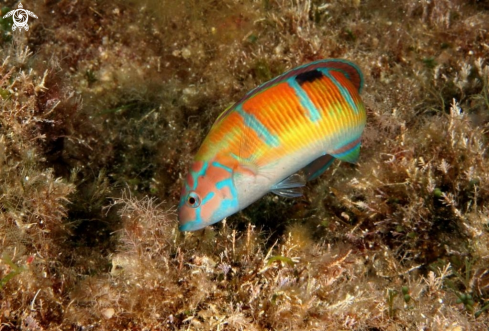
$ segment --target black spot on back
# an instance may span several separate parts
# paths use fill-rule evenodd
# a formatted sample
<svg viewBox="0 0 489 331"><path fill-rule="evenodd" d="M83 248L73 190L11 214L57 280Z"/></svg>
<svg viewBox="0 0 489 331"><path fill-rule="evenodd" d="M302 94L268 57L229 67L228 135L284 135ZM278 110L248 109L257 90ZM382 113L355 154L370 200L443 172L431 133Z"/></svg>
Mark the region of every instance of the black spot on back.
<svg viewBox="0 0 489 331"><path fill-rule="evenodd" d="M312 82L316 80L316 79L320 79L323 75L319 70L312 70L300 74L296 76L295 81L300 85L302 85L307 82Z"/></svg>

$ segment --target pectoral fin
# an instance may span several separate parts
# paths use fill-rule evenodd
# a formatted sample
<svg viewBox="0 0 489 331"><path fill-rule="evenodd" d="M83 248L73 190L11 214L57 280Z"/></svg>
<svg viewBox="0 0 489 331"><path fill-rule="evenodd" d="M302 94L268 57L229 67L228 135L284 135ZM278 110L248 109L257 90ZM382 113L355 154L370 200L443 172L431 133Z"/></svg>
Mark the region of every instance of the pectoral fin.
<svg viewBox="0 0 489 331"><path fill-rule="evenodd" d="M291 175L272 187L271 192L282 197L293 198L302 196L302 188L306 183L306 179L302 176L296 173Z"/></svg>
<svg viewBox="0 0 489 331"><path fill-rule="evenodd" d="M302 188L298 187L297 188L283 189L272 190L272 194L273 193L279 196L287 198L295 198L299 197L303 195L302 190Z"/></svg>

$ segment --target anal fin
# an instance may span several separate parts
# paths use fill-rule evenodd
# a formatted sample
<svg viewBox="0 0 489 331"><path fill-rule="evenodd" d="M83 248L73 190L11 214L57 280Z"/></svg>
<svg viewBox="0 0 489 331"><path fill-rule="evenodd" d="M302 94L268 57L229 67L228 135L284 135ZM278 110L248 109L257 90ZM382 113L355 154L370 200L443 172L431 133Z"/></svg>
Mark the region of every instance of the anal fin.
<svg viewBox="0 0 489 331"><path fill-rule="evenodd" d="M280 196L290 198L294 198L302 196L302 188L306 183L306 179L301 174L295 173L273 186L272 185L271 192Z"/></svg>
<svg viewBox="0 0 489 331"><path fill-rule="evenodd" d="M308 181L316 179L318 177L327 170L328 167L333 163L335 158L331 155L329 153L318 158L303 168L304 174L305 174Z"/></svg>
<svg viewBox="0 0 489 331"><path fill-rule="evenodd" d="M336 158L341 159L339 160L347 162L352 163L356 163L358 159L360 150L361 142L361 136L353 141L336 150L331 152L330 154Z"/></svg>

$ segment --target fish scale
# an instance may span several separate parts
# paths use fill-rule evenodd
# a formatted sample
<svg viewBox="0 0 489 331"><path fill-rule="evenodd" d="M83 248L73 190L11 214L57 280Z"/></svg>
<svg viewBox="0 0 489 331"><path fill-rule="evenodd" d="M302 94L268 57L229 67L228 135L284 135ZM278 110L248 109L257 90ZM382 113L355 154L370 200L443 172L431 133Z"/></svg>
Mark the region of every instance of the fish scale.
<svg viewBox="0 0 489 331"><path fill-rule="evenodd" d="M180 230L193 231L214 223L244 208L269 192L286 197L300 196L302 187L306 182L295 174L302 169L309 180L315 179L326 170L335 158L354 163L358 157L361 137L366 121L366 113L359 94L363 84L362 73L353 63L343 60L320 60L291 70L252 90L235 104L224 111L218 118L198 151L182 191L179 207Z"/></svg>

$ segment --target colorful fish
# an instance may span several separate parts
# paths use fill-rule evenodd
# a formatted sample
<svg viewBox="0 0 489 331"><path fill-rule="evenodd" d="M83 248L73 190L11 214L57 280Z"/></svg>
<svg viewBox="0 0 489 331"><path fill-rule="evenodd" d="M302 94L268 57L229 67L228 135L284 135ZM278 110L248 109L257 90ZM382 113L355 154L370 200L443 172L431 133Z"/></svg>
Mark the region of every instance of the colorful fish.
<svg viewBox="0 0 489 331"><path fill-rule="evenodd" d="M191 167L182 190L179 208L179 230L184 231L194 231L217 222L243 209L269 192L286 197L299 197L305 182L318 177L336 158L346 162L355 163L359 154L362 133L366 123L366 112L359 94L363 85L361 69L347 60L326 59L300 66L281 75L254 89L220 115L202 144ZM297 174L301 169L305 175Z"/></svg>

